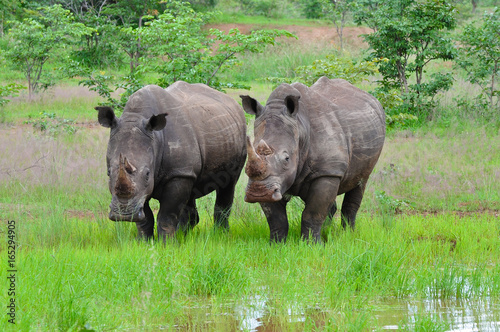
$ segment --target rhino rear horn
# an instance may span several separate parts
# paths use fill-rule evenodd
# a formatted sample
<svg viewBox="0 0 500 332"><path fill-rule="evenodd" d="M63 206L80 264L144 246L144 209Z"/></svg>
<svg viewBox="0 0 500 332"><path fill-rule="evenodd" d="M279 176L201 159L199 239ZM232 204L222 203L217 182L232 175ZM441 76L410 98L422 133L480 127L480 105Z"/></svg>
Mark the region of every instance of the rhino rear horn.
<svg viewBox="0 0 500 332"><path fill-rule="evenodd" d="M267 156L272 154L273 152L273 151L267 144L264 140L260 140L255 150L258 155L263 156Z"/></svg>
<svg viewBox="0 0 500 332"><path fill-rule="evenodd" d="M123 165L125 170L126 170L128 174L131 174L135 173L136 169L136 167L129 163L128 159L125 157L123 161Z"/></svg>

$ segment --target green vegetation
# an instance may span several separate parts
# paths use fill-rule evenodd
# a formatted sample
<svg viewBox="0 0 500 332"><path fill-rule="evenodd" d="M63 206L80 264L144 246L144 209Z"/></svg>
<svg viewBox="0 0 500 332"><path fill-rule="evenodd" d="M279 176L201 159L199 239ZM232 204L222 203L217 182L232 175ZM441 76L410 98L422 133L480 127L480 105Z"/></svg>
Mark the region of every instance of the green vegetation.
<svg viewBox="0 0 500 332"><path fill-rule="evenodd" d="M461 50L458 64L467 73L467 77L470 82L480 86L482 92L478 97L480 101L482 99L488 102L490 109L498 108L500 101L500 90L498 87L498 79L500 68L500 38L498 38L498 32L500 29L500 8L498 8L492 13L485 13L483 16L482 26L477 27L472 23L466 26L462 35L461 40L464 46Z"/></svg>
<svg viewBox="0 0 500 332"><path fill-rule="evenodd" d="M181 327L197 330L222 330L249 329L250 319L257 317L263 325L282 330L368 330L379 326L372 307L397 299L401 301L441 300L496 301L500 298L499 260L500 158L488 149L500 144L499 134L467 122L391 133L367 190L355 232L342 231L338 215L324 231L325 245L312 245L300 240L300 213L303 203L295 198L291 203L289 241L284 245L268 245L269 230L259 206L243 203L245 177L239 183L229 233L216 233L212 227L213 194L198 203L202 222L192 232L166 244L135 242L135 225L107 220L109 197L105 167L107 131L99 127L82 128L72 135L61 132L56 139L27 127L1 130L0 203L5 233L7 220L16 220L18 278L17 301L17 326L24 330L127 329L161 328L172 330ZM415 318L410 312L391 323L412 331L415 326L452 326L452 322L437 321L422 310ZM4 330L10 326L4 319L0 328ZM5 278L6 269L2 269L0 277ZM8 301L4 292L0 301Z"/></svg>
<svg viewBox="0 0 500 332"><path fill-rule="evenodd" d="M375 31L365 37L373 51L371 56L375 58L387 58L387 62L380 62L379 69L383 77L381 89L388 91L395 89L400 90L404 101L402 107L405 113L421 115L432 109L434 96L440 91L447 91L452 83L452 74L436 72L431 75L431 80L424 81L424 74L429 62L437 60L450 60L454 58L455 49L451 39L446 35L446 31L453 29L456 25L456 19L452 3L446 0L428 1L399 0L394 3L379 3L375 11L371 12L369 16L361 19L362 22L368 22ZM414 75L414 84L410 83L410 75Z"/></svg>
<svg viewBox="0 0 500 332"><path fill-rule="evenodd" d="M0 233L7 242L9 220L16 220L16 326L12 326L3 315L0 330L177 330L214 331L255 330L258 325L269 330L306 331L380 331L387 325L405 331L439 331L464 328L456 314L440 314L444 304L478 314L469 318L479 325L500 321L500 311L492 305L500 300L500 156L496 150L500 143L497 77L493 53L485 45L499 41L492 36L498 13L491 10L481 21L460 26L457 38L463 47L457 60L429 62L425 78L440 72L453 73L453 86L434 95L432 106L415 118L404 112L402 95L400 89L376 89L384 76L372 67L386 60L367 58L367 45L346 37L343 53L329 41L277 38L255 52L239 52L217 72L216 81L238 83L241 88L226 91L235 99L248 92L264 103L273 87L265 78L273 77L310 83L323 74L346 77L365 90L373 92L386 108L389 128L386 145L368 184L355 231L342 231L338 214L323 230L324 246L300 241L300 215L304 204L296 198L289 203L290 236L286 245L269 245L269 228L258 205L243 203L246 175L239 182L228 234L214 231L212 217L214 194L198 201L201 221L192 232L166 244L137 242L135 225L108 221L109 196L105 160L108 131L96 125L95 105L112 101L123 103L137 87L172 75L161 49L143 49L144 45L154 45L154 37L124 40L124 33L161 24L180 24L171 17L162 17L166 3L133 0L103 10L73 11L75 20L87 26L95 23L99 28L82 38L78 47L68 45L43 65L56 78L78 73L65 62L70 59L89 75L56 81L53 87L29 100L20 86L29 86L23 74L1 52L0 91ZM334 27L322 21L305 21L306 13L316 20L324 14L318 1L268 1L279 5L264 16L245 17L237 9L211 18L212 24L235 17L258 28L272 24L303 24L304 29ZM12 29L28 15L38 19L37 7L50 1L7 1L9 11L0 8L0 21L4 35L0 40L0 50L8 50ZM238 1L191 1L194 9L206 11L237 7ZM236 45L255 42L259 34L245 35L234 33ZM185 43L199 31L197 24L183 26L197 32L169 46ZM270 19L274 13L288 13L292 19ZM0 292L0 303L5 306L10 299L7 292ZM483 8L479 7L470 17L481 18ZM4 263L0 276L6 283L7 271ZM146 9L147 16L139 25L139 13ZM139 54L152 62L134 62ZM233 53L235 45L229 43L226 55ZM0 254L5 262L6 246L1 246ZM201 72L191 73L193 80L203 76ZM494 1L483 1L479 5L494 6ZM463 1L456 4L462 8L471 4ZM222 40L232 35L218 32ZM346 21L351 28L354 13ZM84 88L91 86L102 94ZM413 75L408 83L417 84ZM377 1L358 1L366 5ZM240 85L252 86L250 92Z"/></svg>
<svg viewBox="0 0 500 332"><path fill-rule="evenodd" d="M51 7L40 8L38 15L33 18L29 17L21 21L15 21L9 35L12 41L12 45L7 51L7 56L13 63L17 67L23 72L28 83L29 97L31 98L33 94L41 89L43 90L54 84L51 75L44 71L44 67L49 59L69 45L77 38L90 33L91 29L79 23L73 23L73 16L69 10L65 10L59 4Z"/></svg>

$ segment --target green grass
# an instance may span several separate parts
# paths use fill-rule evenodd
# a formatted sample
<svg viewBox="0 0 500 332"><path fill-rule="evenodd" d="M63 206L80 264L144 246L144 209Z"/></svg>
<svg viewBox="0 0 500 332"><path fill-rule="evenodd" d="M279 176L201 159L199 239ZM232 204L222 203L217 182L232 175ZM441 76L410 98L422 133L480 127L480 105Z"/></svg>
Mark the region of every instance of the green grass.
<svg viewBox="0 0 500 332"><path fill-rule="evenodd" d="M16 220L17 242L17 330L77 330L83 328L99 330L176 329L224 331L249 330L255 320L273 330L306 331L324 330L343 331L360 331L380 328L373 307L394 301L442 301L455 300L496 302L500 297L500 224L498 198L499 158L493 154L485 155L489 146L498 146L499 135L471 126L447 134L431 127L413 132L397 132L389 135L383 154L370 182L354 232L341 230L338 215L324 232L325 245L314 245L300 240L300 216L303 203L296 199L289 203L290 235L286 245L268 245L269 230L258 205L243 203L245 175L239 183L229 233L218 233L212 229L213 194L198 202L202 222L191 232L165 244L136 242L134 224L110 222L107 218L109 199L105 169L105 154L108 131L99 127L83 128L73 135L45 136L26 126L1 129L0 164L0 202L2 233L5 237L7 220ZM406 330L428 331L452 323L441 321L424 309L414 316L409 311L392 323ZM407 200L412 208L402 206L402 215L386 207L396 200ZM0 329L5 330L12 327L3 318ZM1 292L0 303L8 303L7 293ZM386 191L385 200L377 199L376 192ZM0 277L6 279L5 267ZM6 257L3 245L0 254Z"/></svg>
<svg viewBox="0 0 500 332"><path fill-rule="evenodd" d="M294 25L304 26L308 27L321 26L333 26L332 22L325 20L321 20L298 18L280 17L274 18L262 16L252 16L244 15L240 13L230 13L226 12L214 18L212 23L219 23L242 24L249 24L258 26L261 28L265 28L271 26L274 28L277 26Z"/></svg>
<svg viewBox="0 0 500 332"><path fill-rule="evenodd" d="M313 46L309 49L305 49L298 47L298 41L291 39L280 41L280 44L272 47L266 47L263 54L245 54L239 57L240 65L229 72L226 72L223 78L229 81L233 81L249 83L262 82L264 78L271 77L287 77L294 76L293 69L299 66L310 65L314 60L325 57L328 54L335 52L331 45Z"/></svg>
<svg viewBox="0 0 500 332"><path fill-rule="evenodd" d="M243 203L246 175L239 181L228 233L218 233L212 229L213 194L198 201L201 223L190 233L166 244L137 242L135 224L110 222L107 217L110 197L105 169L105 158L108 130L97 125L94 107L100 99L77 87L75 81L68 82L30 104L22 98L7 104L2 111L0 133L0 233L6 238L8 220L15 220L18 245L16 252L17 275L16 284L17 324L14 328L2 317L0 330L157 330L230 331L256 329L256 323L269 330L306 331L381 331L384 325L396 326L405 331L441 331L458 327L436 308L446 302L477 309L476 320L500 321L500 311L492 306L500 300L500 157L494 148L500 146L499 127L480 120L478 116L456 108L454 98L470 92L470 87L460 81L444 96L433 123L389 132L383 152L369 182L354 232L341 230L338 214L324 231L325 245L314 245L300 240L300 218L304 203L295 197L289 204L290 235L286 245L269 245L269 229L259 205ZM288 40L262 54L241 56L242 65L228 75L228 79L251 83L252 90L229 90L228 94L237 100L239 94L250 94L264 104L272 89L271 85L259 80L264 76L287 76L295 66L308 64L334 50L322 44L306 50ZM76 133L70 135L59 129L56 134L43 133L23 123L28 120L41 121L43 112L79 122ZM401 306L405 309L381 322L379 307L391 313ZM266 19L252 17L249 23L266 26ZM19 76L4 72L0 78L18 80ZM6 305L9 299L6 292L1 292L0 303ZM0 254L5 260L7 246L1 245ZM7 269L3 267L0 276L5 282ZM302 24L297 19L279 24ZM158 204L153 201L153 210L158 211ZM249 117L249 134L253 132Z"/></svg>
<svg viewBox="0 0 500 332"><path fill-rule="evenodd" d="M57 90L57 96L49 93L45 95L40 99L30 102L26 102L24 98L12 101L6 104L0 111L0 121L6 123L20 123L31 120L36 120L42 118L42 113L55 114L58 118L74 120L78 122L88 122L96 119L96 112L94 108L102 100L98 96L90 93L86 87L76 87L66 92L71 95L65 96L64 92Z"/></svg>

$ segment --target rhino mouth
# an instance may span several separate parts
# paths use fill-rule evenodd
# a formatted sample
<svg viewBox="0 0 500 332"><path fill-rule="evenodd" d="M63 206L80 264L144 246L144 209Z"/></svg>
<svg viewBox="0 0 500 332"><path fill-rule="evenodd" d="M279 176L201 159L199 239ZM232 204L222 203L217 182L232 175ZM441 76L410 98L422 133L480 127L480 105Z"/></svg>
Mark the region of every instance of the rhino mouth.
<svg viewBox="0 0 500 332"><path fill-rule="evenodd" d="M143 208L144 203L141 204L140 202L137 204L132 203L126 204L119 203L113 201L110 205L109 219L113 221L121 221L136 222L140 222L145 220L145 214Z"/></svg>
<svg viewBox="0 0 500 332"><path fill-rule="evenodd" d="M249 182L247 187L245 196L244 200L249 203L264 202L276 202L281 201L282 197L280 184L274 183L267 185L262 183L256 182Z"/></svg>

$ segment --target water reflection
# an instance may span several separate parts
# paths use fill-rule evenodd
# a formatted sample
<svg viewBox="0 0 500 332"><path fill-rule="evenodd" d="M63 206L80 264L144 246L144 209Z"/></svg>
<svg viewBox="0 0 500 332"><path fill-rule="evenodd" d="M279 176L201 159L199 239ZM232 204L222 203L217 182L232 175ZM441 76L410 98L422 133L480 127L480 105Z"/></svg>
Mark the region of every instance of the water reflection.
<svg viewBox="0 0 500 332"><path fill-rule="evenodd" d="M366 309L366 313L373 318L368 324L373 331L388 330L397 330L404 326L406 330L418 330L417 325L423 319L439 324L439 330L453 332L500 332L500 303L490 298L481 298L473 300L441 299L429 299L389 300L381 302L367 304L360 309ZM309 322L317 329L321 330L329 320L342 313L332 311L327 308L313 307L300 309L298 305L288 309L276 305L276 300L271 299L264 295L257 295L220 306L212 306L192 307L187 310L187 319L182 324L176 325L176 330L189 331L241 331L262 332L287 330L302 331Z"/></svg>
<svg viewBox="0 0 500 332"><path fill-rule="evenodd" d="M287 325L296 325L305 323L306 316L311 317L311 310L315 311L316 315L322 311L316 308L306 310L307 312L296 308L292 310L291 308L287 309L287 315L285 315L285 321L273 320L272 310L271 309L273 306L268 298L262 295L254 295L246 304L236 306L234 310L235 314L240 318L240 330L245 331L257 332L276 331L282 330Z"/></svg>
<svg viewBox="0 0 500 332"><path fill-rule="evenodd" d="M393 300L381 305L376 305L372 313L376 320L378 326L386 330L396 330L403 322L413 327L420 317L429 317L436 322L442 323L447 327L445 331L462 332L481 332L500 331L500 303L494 303L490 298L485 299L469 300L445 299L407 300Z"/></svg>

